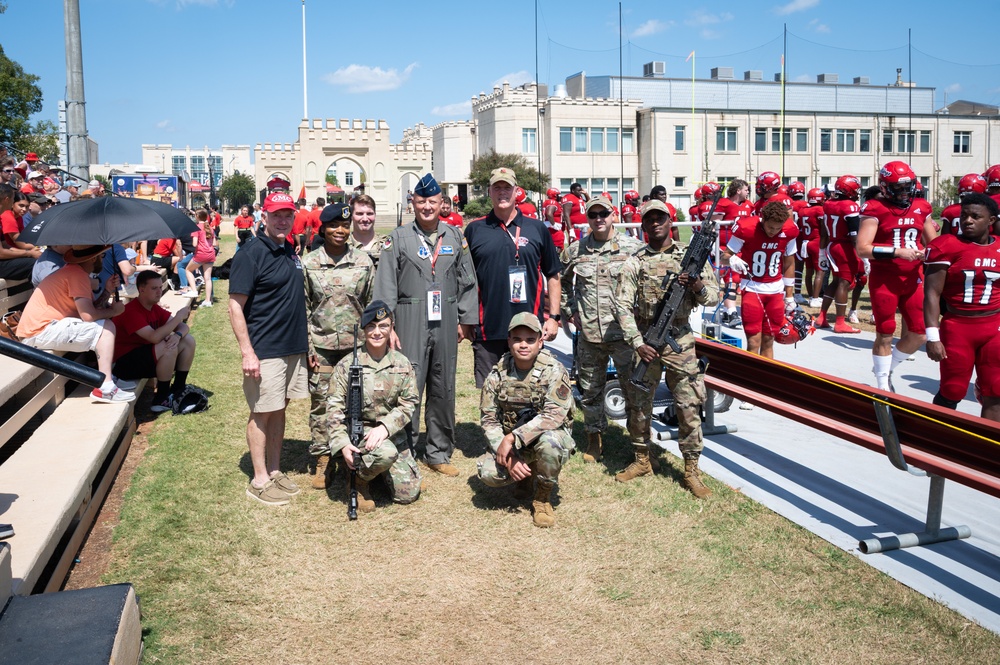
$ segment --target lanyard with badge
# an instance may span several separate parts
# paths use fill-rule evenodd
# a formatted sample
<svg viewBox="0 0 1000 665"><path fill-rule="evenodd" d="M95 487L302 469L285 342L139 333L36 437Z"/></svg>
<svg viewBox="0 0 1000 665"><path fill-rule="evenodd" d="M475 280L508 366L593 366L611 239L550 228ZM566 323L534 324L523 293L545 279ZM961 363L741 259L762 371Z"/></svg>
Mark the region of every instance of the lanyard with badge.
<svg viewBox="0 0 1000 665"><path fill-rule="evenodd" d="M422 245L418 250L418 256L422 259L430 258L431 272L431 283L427 292L427 311L428 321L442 321L442 288L435 278L435 266L441 252L445 233L440 233L434 251L431 252L426 236L418 229L416 233Z"/></svg>
<svg viewBox="0 0 1000 665"><path fill-rule="evenodd" d="M515 249L515 265L509 266L508 270L510 303L517 304L522 304L527 302L525 290L526 280L526 268L520 264L519 255L521 227L516 225L516 234L511 234L507 226L501 223L501 226L514 243Z"/></svg>

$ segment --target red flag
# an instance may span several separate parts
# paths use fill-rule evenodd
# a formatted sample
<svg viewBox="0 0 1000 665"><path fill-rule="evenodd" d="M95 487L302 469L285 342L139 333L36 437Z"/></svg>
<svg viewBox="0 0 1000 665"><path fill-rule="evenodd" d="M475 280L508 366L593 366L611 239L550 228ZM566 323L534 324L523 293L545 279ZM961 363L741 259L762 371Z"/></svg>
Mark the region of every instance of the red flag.
<svg viewBox="0 0 1000 665"><path fill-rule="evenodd" d="M297 200L302 200L306 198L306 189L304 184L303 184L300 190Z"/></svg>

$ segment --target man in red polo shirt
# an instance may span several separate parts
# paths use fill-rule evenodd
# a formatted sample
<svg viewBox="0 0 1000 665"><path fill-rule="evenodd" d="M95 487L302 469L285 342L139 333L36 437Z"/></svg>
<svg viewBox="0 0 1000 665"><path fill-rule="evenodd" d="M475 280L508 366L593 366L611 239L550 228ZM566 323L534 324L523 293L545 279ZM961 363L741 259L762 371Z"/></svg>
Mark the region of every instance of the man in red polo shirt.
<svg viewBox="0 0 1000 665"><path fill-rule="evenodd" d="M459 228L463 227L464 221L461 215L452 209L452 201L446 197L442 197L441 209L439 215L440 220L452 226Z"/></svg>

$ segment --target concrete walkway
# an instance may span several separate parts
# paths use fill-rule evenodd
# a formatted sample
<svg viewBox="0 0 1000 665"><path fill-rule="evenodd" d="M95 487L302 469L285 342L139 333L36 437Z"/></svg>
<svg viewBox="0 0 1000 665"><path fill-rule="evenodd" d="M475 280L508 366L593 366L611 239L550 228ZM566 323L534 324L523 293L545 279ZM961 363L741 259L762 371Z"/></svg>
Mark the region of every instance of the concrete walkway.
<svg viewBox="0 0 1000 665"><path fill-rule="evenodd" d="M716 423L737 426L736 433L715 436L706 441L702 470L917 591L944 604L993 632L1000 633L1000 500L950 481L946 483L942 526L969 525L973 535L969 539L877 554L863 554L857 549L860 539L924 530L929 480L894 469L886 457L757 407L747 412L738 408L738 399L727 413L717 414ZM873 333L848 336L819 331L796 347L777 345L775 359L873 385L871 354ZM922 351L913 360L902 364L892 379L897 392L929 402L938 386L938 368ZM563 334L549 346L568 362L571 343ZM971 391L959 407L964 413L980 413ZM668 451L679 454L675 441L663 441ZM726 331L742 338L740 331Z"/></svg>

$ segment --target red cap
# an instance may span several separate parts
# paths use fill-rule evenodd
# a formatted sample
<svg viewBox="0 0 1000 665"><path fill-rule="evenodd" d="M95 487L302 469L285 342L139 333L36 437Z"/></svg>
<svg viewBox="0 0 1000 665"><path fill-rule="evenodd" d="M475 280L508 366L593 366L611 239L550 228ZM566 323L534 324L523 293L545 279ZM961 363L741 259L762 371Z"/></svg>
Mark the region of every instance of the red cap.
<svg viewBox="0 0 1000 665"><path fill-rule="evenodd" d="M25 161L29 162L38 161L38 157L36 153L32 152L30 152L25 155Z"/></svg>
<svg viewBox="0 0 1000 665"><path fill-rule="evenodd" d="M297 208L295 202L289 194L282 192L274 192L266 197L263 208L267 212L271 212L286 209L295 211Z"/></svg>

